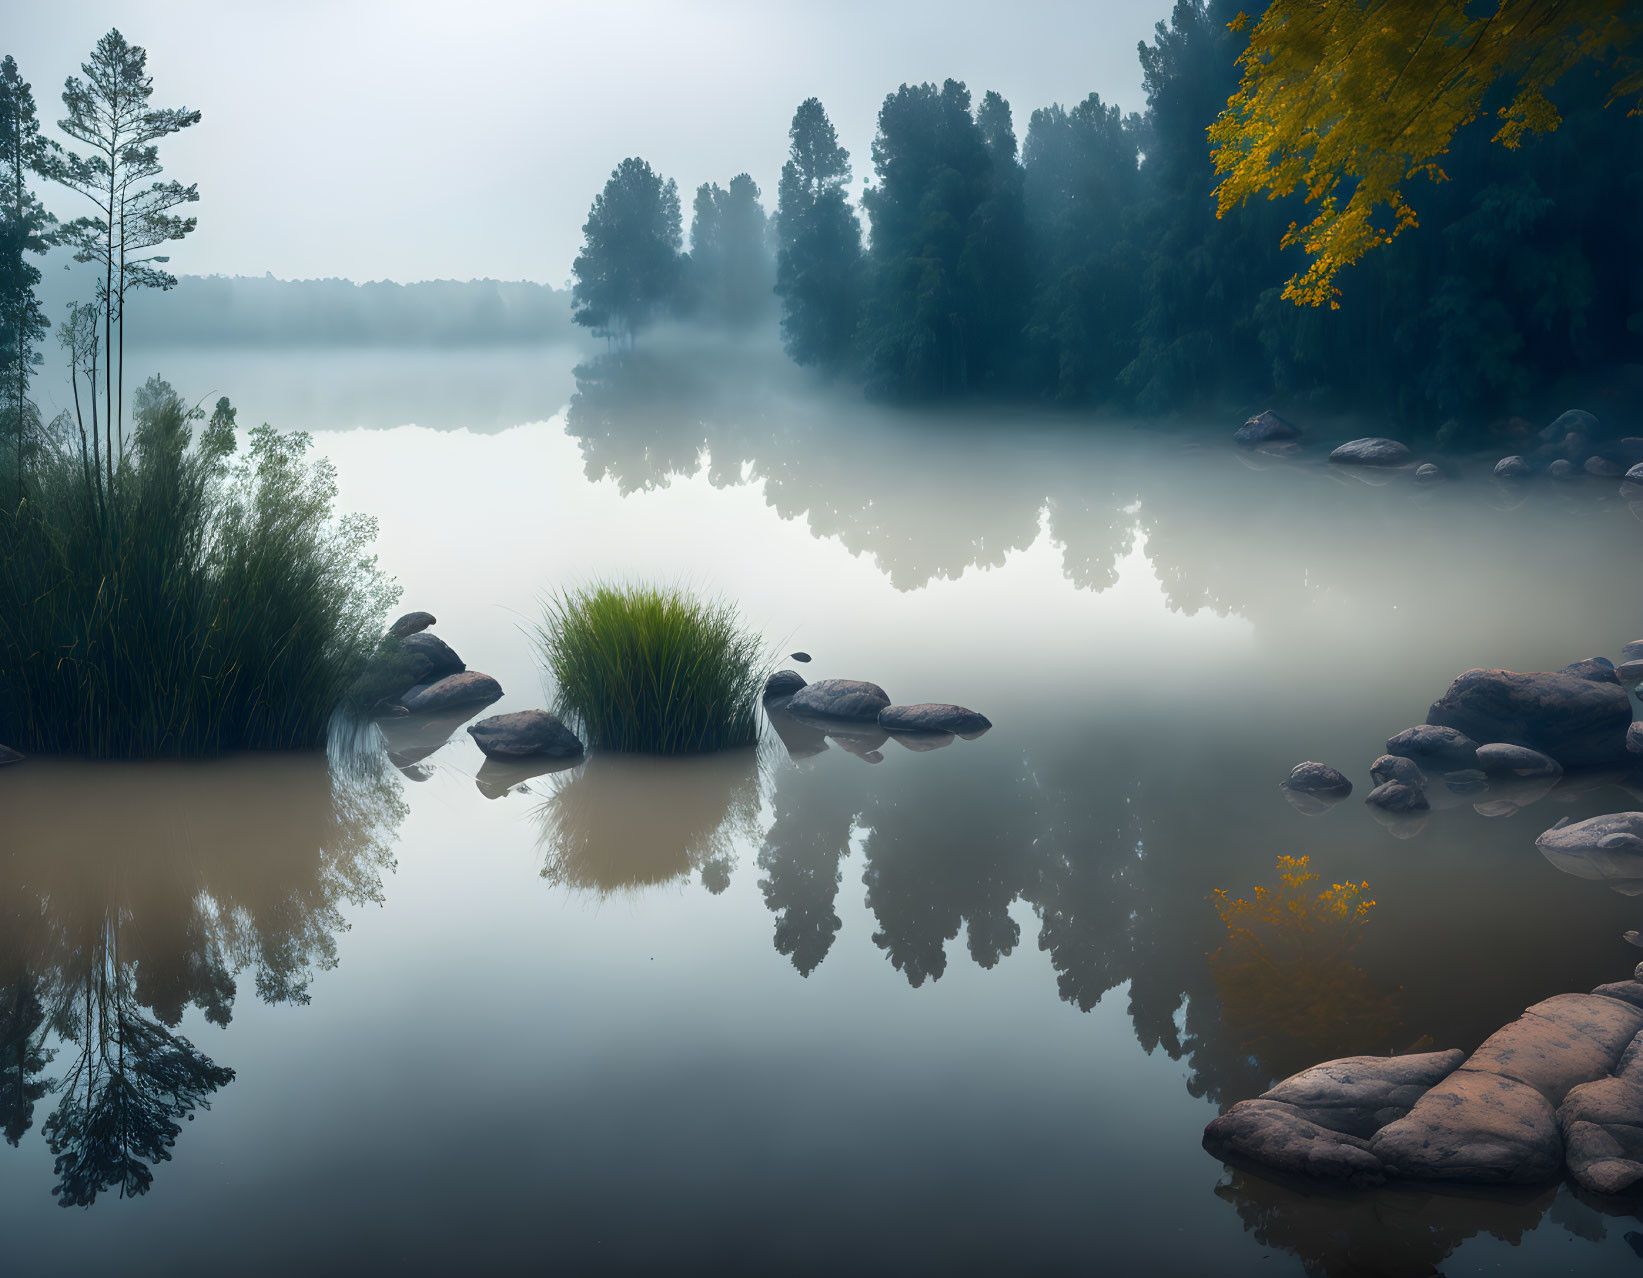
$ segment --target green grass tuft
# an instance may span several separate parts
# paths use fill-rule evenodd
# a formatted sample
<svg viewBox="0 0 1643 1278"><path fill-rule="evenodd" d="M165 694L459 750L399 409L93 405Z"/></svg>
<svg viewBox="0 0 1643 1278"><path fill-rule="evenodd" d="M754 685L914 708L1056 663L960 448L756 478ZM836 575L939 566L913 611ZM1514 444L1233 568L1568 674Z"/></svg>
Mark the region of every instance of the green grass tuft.
<svg viewBox="0 0 1643 1278"><path fill-rule="evenodd" d="M156 378L136 397L136 446L109 477L66 441L45 450L29 466L23 487L0 495L0 741L26 751L111 757L208 755L236 749L312 748L324 743L328 717L376 645L385 612L398 593L371 557L374 520L334 516L335 480L327 463L307 461L308 436L258 427L238 451L229 413L214 420L195 444L191 424L201 416Z"/></svg>
<svg viewBox="0 0 1643 1278"><path fill-rule="evenodd" d="M696 753L752 744L758 738L760 698L770 661L759 636L744 627L734 605L700 599L682 588L598 583L554 596L545 603L543 624L536 629L536 642L557 689L559 708L579 720L590 744L602 749L663 754Z"/></svg>

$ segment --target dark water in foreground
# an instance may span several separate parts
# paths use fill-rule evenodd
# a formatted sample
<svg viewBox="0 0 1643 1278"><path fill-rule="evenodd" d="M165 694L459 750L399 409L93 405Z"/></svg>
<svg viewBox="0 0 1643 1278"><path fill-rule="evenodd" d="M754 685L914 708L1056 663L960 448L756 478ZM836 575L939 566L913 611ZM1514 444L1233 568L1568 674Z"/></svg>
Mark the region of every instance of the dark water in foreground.
<svg viewBox="0 0 1643 1278"><path fill-rule="evenodd" d="M958 699L995 719L991 734L921 753L895 743L769 739L760 750L673 763L609 757L538 777L487 769L457 722L392 726L386 752L103 767L39 760L0 775L0 1122L0 1235L13 1273L426 1273L665 1268L722 1272L1621 1273L1638 1270L1643 1204L1582 1199L1564 1185L1518 1195L1312 1194L1225 1169L1197 1144L1217 1109L1325 1056L1476 1043L1532 1000L1623 976L1642 955L1621 934L1643 926L1640 898L1560 870L1533 846L1550 823L1643 804L1621 777L1581 780L1496 817L1460 801L1396 838L1354 798L1319 818L1292 811L1275 785L1303 757L1335 762L1366 792L1368 762L1467 666L1555 667L1643 635L1636 571L1643 522L1598 482L1508 500L1479 477L1432 492L1362 483L1306 459L1265 466L1171 436L1002 422L980 431L807 412L763 385L704 397L700 384L614 397L585 389L569 417L499 430L357 429L320 435L350 503L382 517L382 559L463 656L508 689L498 712L542 703L524 624L544 590L604 573L683 579L734 598L775 643L815 654L806 676L874 678L899 700ZM1294 936L1270 971L1230 941L1209 894L1275 884L1278 856L1308 856L1322 886L1367 880L1374 904L1360 928ZM241 420L279 415L248 399Z"/></svg>

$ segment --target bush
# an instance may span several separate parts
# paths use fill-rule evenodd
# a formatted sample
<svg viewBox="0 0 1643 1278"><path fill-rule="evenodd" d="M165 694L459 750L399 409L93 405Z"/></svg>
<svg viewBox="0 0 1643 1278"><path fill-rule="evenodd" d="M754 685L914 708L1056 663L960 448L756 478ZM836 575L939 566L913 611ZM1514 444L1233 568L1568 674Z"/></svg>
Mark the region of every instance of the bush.
<svg viewBox="0 0 1643 1278"><path fill-rule="evenodd" d="M282 435L266 425L253 429L237 461L233 411L223 399L195 445L191 423L202 418L161 380L153 379L134 396L134 447L110 476L62 438L31 461L21 498L9 493L0 515L0 740L26 750L112 757L212 754L232 749L308 748L323 744L329 715L375 645L385 613L399 593L370 555L376 524L366 517L334 517L335 474L325 461L307 461L308 435Z"/></svg>
<svg viewBox="0 0 1643 1278"><path fill-rule="evenodd" d="M536 640L557 688L560 711L579 719L590 745L604 749L669 754L693 753L751 744L757 739L760 698L769 663L759 636L745 630L733 605L700 600L683 588L598 584L558 595L547 602Z"/></svg>

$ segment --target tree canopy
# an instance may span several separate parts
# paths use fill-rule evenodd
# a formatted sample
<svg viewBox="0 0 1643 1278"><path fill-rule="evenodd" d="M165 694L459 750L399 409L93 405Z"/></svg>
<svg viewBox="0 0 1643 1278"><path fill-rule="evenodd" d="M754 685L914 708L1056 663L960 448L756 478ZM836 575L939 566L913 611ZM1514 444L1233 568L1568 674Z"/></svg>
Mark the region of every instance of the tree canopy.
<svg viewBox="0 0 1643 1278"><path fill-rule="evenodd" d="M1309 262L1286 286L1282 296L1299 304L1338 306L1337 274L1419 222L1404 189L1415 178L1447 181L1446 157L1457 132L1488 112L1488 97L1500 87L1511 95L1491 112L1500 121L1493 139L1515 150L1527 135L1554 131L1563 118L1547 94L1564 75L1585 62L1611 68L1610 102L1643 95L1643 71L1629 52L1643 30L1638 5L1599 0L1273 0L1255 26L1241 57L1242 81L1209 131L1218 175L1218 212L1223 215L1259 193L1277 199L1303 187L1314 214L1304 225L1292 221L1281 243L1304 247ZM1241 12L1230 26L1241 31L1250 20Z"/></svg>
<svg viewBox="0 0 1643 1278"><path fill-rule="evenodd" d="M585 245L574 261L573 320L603 334L632 340L638 331L675 299L680 271L680 251L683 241L680 202L676 183L657 174L645 160L629 156L614 169L601 194L594 199L584 230Z"/></svg>

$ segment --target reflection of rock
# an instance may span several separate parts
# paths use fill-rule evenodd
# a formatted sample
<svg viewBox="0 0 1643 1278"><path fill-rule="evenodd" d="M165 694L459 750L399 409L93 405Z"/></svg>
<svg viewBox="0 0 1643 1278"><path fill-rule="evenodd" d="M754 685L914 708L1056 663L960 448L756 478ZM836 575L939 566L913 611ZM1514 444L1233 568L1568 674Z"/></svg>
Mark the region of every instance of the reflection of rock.
<svg viewBox="0 0 1643 1278"><path fill-rule="evenodd" d="M1479 769L1463 769L1443 774L1444 787L1451 793L1464 796L1481 793L1489 789L1489 781L1487 775Z"/></svg>
<svg viewBox="0 0 1643 1278"><path fill-rule="evenodd" d="M1414 788L1425 788L1427 777L1413 759L1401 755L1385 754L1376 759L1370 769L1372 778L1378 785L1395 781Z"/></svg>
<svg viewBox="0 0 1643 1278"><path fill-rule="evenodd" d="M951 745L956 739L956 734L949 732L895 732L890 735L901 745L914 752L928 752Z"/></svg>
<svg viewBox="0 0 1643 1278"><path fill-rule="evenodd" d="M545 711L534 709L484 719L466 729L484 754L491 758L515 759L530 756L546 756L563 759L583 754L582 742L557 717Z"/></svg>
<svg viewBox="0 0 1643 1278"><path fill-rule="evenodd" d="M808 684L793 695L788 704L789 713L820 718L876 721L878 714L891 704L889 696L878 685L863 681L836 679L828 679Z"/></svg>
<svg viewBox="0 0 1643 1278"><path fill-rule="evenodd" d="M825 730L805 722L786 712L786 698L779 698L766 703L765 707L768 720L792 758L799 760L819 754L828 748Z"/></svg>
<svg viewBox="0 0 1643 1278"><path fill-rule="evenodd" d="M461 658L446 644L430 631L422 630L400 639L400 647L404 652L426 656L429 664L429 675L424 678L430 682L465 671L466 667Z"/></svg>
<svg viewBox="0 0 1643 1278"><path fill-rule="evenodd" d="M377 721L391 761L401 769L427 758L449 742L456 730L483 709L482 702L453 707L438 713L395 718Z"/></svg>
<svg viewBox="0 0 1643 1278"><path fill-rule="evenodd" d="M660 883L696 872L716 857L732 857L737 842L756 838L760 793L756 750L739 748L700 756L656 757L615 753L595 754L582 769L563 773L551 796L536 809L544 858L542 876L555 884L602 893Z"/></svg>
<svg viewBox="0 0 1643 1278"><path fill-rule="evenodd" d="M992 726L991 721L984 715L964 707L943 703L922 703L902 706L892 705L880 710L877 717L880 727L891 733L913 733L926 732L959 734L971 737L984 732Z"/></svg>
<svg viewBox="0 0 1643 1278"><path fill-rule="evenodd" d="M476 787L488 799L502 798L536 777L550 775L577 767L583 762L582 757L554 757L545 754L517 759L488 758L481 764L475 776Z"/></svg>
<svg viewBox="0 0 1643 1278"><path fill-rule="evenodd" d="M501 697L502 691L496 680L490 676L476 671L464 671L412 689L401 698L401 704L413 714L422 714L493 701Z"/></svg>
<svg viewBox="0 0 1643 1278"><path fill-rule="evenodd" d="M1365 437L1342 444L1330 453L1329 461L1336 464L1381 467L1395 467L1407 464L1411 459L1411 453L1407 446L1397 441L1381 437Z"/></svg>
<svg viewBox="0 0 1643 1278"><path fill-rule="evenodd" d="M806 682L798 672L784 668L773 673L767 678L763 693L764 698L772 698L792 695L806 686Z"/></svg>
<svg viewBox="0 0 1643 1278"><path fill-rule="evenodd" d="M1601 766L1623 760L1625 732L1632 716L1628 696L1620 686L1561 673L1523 673L1494 669L1472 669L1460 674L1428 713L1428 724L1448 726L1477 740L1527 746L1553 758L1565 768Z"/></svg>
<svg viewBox="0 0 1643 1278"><path fill-rule="evenodd" d="M425 630L437 622L437 618L425 611L415 611L403 615L391 625L387 633L390 638L402 639Z"/></svg>

